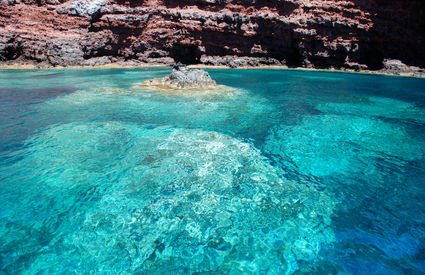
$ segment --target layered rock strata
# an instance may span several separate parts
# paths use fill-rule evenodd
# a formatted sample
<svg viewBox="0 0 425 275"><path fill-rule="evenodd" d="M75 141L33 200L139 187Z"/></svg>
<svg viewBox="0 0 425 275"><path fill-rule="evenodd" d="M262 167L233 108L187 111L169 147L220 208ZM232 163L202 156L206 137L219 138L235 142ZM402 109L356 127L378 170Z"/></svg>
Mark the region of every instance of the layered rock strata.
<svg viewBox="0 0 425 275"><path fill-rule="evenodd" d="M284 65L298 67L364 69L375 70L384 69L385 60L390 60L391 66L398 73L411 70L411 66L417 66L420 73L425 66L425 53L422 48L425 40L424 2L420 0L403 1L361 0L268 0L264 1L246 0L139 0L132 1L115 0L0 0L0 60L1 64L74 65L99 65L118 62L127 64L154 63L168 64L178 62L189 64L228 65L232 67L266 65Z"/></svg>

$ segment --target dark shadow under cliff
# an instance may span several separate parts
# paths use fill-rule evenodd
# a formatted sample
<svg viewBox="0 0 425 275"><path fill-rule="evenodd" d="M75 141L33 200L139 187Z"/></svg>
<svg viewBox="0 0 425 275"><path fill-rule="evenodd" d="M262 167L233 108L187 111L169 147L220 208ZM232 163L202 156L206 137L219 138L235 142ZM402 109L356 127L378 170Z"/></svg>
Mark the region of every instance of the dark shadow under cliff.
<svg viewBox="0 0 425 275"><path fill-rule="evenodd" d="M373 21L373 27L368 33L361 37L359 42L362 53L359 60L360 63L368 64L371 69L379 69L384 58L397 59L408 65L414 66L425 67L425 1L421 0L396 0L392 1L382 0L350 0L354 3L362 10L370 14Z"/></svg>

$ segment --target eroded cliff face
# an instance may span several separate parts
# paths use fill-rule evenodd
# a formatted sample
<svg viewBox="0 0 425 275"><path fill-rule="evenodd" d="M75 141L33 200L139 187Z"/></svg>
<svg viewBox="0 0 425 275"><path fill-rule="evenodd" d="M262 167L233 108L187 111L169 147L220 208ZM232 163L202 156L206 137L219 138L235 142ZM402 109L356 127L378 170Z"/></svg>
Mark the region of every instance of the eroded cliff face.
<svg viewBox="0 0 425 275"><path fill-rule="evenodd" d="M119 62L173 63L178 61L189 64L228 65L232 66L269 64L320 68L383 69L385 59L396 59L408 65L425 67L424 34L425 25L424 0L311 0L141 0L127 1L123 0L0 0L0 62L4 64L81 65L95 65Z"/></svg>

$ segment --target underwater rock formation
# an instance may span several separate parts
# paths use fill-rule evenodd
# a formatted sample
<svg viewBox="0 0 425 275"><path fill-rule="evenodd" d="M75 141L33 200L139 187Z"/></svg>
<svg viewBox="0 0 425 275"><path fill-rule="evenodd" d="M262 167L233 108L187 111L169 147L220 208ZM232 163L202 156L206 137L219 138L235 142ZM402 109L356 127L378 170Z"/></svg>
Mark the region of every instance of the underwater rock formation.
<svg viewBox="0 0 425 275"><path fill-rule="evenodd" d="M425 67L425 52L423 46L425 39L423 18L424 2L420 0L403 1L326 0L310 1L305 0L261 1L202 1L148 0L144 1L100 0L93 1L79 0L1 0L0 5L0 63L5 64L71 65L99 65L122 61L128 64L151 63L162 63L171 64L179 61L188 64L228 65L232 67L266 65L282 65L321 68L338 68L379 70L386 67L384 59L399 60L407 66L398 66L402 72L410 66Z"/></svg>
<svg viewBox="0 0 425 275"><path fill-rule="evenodd" d="M34 193L24 193L20 199L40 206L24 210L22 225L10 224L23 232L17 243L31 243L42 235L46 244L42 251L34 251L34 246L23 246L19 253L10 256L11 260L22 257L31 273L63 271L120 273L125 272L155 273L165 269L171 272L215 272L222 273L265 272L276 273L283 270L290 273L317 261L321 249L336 240L330 224L335 202L327 194L280 177L278 172L256 148L235 138L212 131L167 127L146 127L135 124L116 122L98 123L73 123L54 126L27 140L25 150L25 157L12 165L19 171L20 167L32 167L20 185L24 190L36 188ZM56 236L43 223L56 224L62 235ZM31 234L24 234L26 228L39 229ZM12 207L5 207L7 212L22 211ZM70 209L59 215L57 209ZM6 179L13 181L17 175L11 175ZM15 244L12 237L5 245ZM39 201L47 200L50 204L43 204Z"/></svg>
<svg viewBox="0 0 425 275"><path fill-rule="evenodd" d="M361 98L359 102L331 102L319 104L315 107L321 111L327 113L346 114L363 117L376 117L398 119L405 119L418 122L419 123L425 123L425 115L422 109L411 103L395 99L383 97L369 96L371 97Z"/></svg>
<svg viewBox="0 0 425 275"><path fill-rule="evenodd" d="M335 103L320 104L315 107L326 114L321 114L305 116L299 125L283 126L278 126L271 130L263 149L269 154L273 155L276 161L294 169L303 174L316 177L337 176L344 174L352 175L356 173L369 176L377 174L378 166L372 159L382 160L384 155L396 162L405 162L418 160L423 158L425 154L423 141L410 136L408 129L396 123L395 118L400 118L420 123L424 123L425 119L423 111L410 103L388 98L370 97L367 102Z"/></svg>
<svg viewBox="0 0 425 275"><path fill-rule="evenodd" d="M225 86L221 89L211 90L159 90L156 88L148 89L144 87L136 86L130 89L101 88L85 89L49 100L37 106L37 110L44 114L54 113L59 117L66 118L66 121L74 121L82 117L105 116L109 118L109 114L114 113L114 118L124 119L131 117L133 121L139 121L145 123L157 123L158 113L163 117L162 124L185 128L195 128L214 129L221 132L229 133L228 124L232 125L231 134L243 134L249 137L258 135L273 124L269 121L264 121L264 116L275 111L268 100L259 94L254 94L244 90ZM119 106L126 106L118 111Z"/></svg>

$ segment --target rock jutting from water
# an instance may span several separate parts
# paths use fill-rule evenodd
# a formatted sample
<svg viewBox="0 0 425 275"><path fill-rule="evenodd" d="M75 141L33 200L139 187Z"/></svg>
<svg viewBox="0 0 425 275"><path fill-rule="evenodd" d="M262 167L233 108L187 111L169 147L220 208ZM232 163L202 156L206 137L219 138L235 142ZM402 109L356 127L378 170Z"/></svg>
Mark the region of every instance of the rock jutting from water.
<svg viewBox="0 0 425 275"><path fill-rule="evenodd" d="M183 89L202 90L218 88L216 83L210 76L208 72L200 69L190 69L185 66L180 64L173 65L173 70L168 76L161 78L157 78L151 79L141 83L141 86L154 87L162 89L168 89L179 90Z"/></svg>
<svg viewBox="0 0 425 275"><path fill-rule="evenodd" d="M203 95L214 93L226 94L229 92L233 95L237 89L217 84L205 70L189 68L181 64L175 64L172 71L168 76L161 78L154 78L143 82L137 85L136 88L145 88L169 93L178 92L179 95L184 95L186 90L192 95L196 94Z"/></svg>

